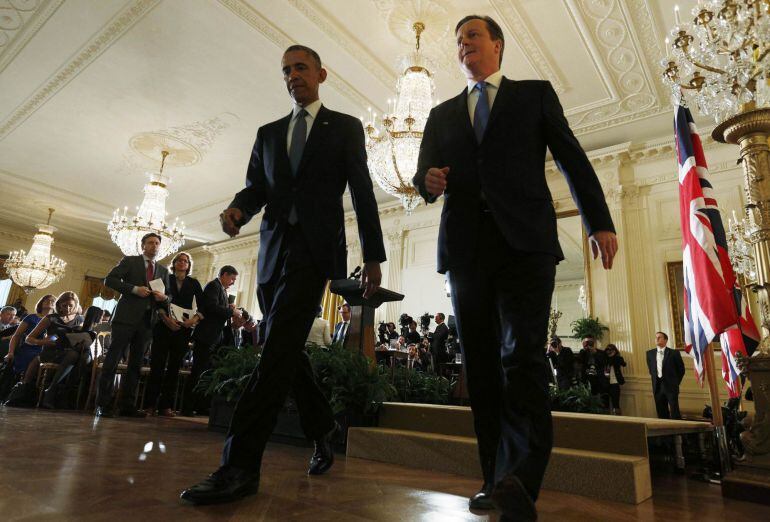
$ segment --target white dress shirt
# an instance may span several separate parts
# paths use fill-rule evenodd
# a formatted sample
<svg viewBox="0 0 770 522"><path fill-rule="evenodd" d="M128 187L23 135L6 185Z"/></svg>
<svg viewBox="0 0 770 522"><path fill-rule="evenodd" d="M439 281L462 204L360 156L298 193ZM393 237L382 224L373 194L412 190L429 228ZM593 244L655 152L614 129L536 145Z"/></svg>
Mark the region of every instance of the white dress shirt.
<svg viewBox="0 0 770 522"><path fill-rule="evenodd" d="M292 134L296 121L297 114L303 109L306 110L308 114L304 117L307 123L307 128L306 141L310 134L312 126L321 107L322 104L320 99L308 104L305 108L295 103L293 107L292 117L289 123L287 134L287 154L290 153Z"/></svg>
<svg viewBox="0 0 770 522"><path fill-rule="evenodd" d="M665 351L665 347L663 348L657 347L656 351L657 367L657 374L658 378L662 378L663 374L662 369Z"/></svg>
<svg viewBox="0 0 770 522"><path fill-rule="evenodd" d="M499 70L492 74L485 79L487 83L486 89L489 105L490 113L492 108L498 91L503 77L503 73ZM473 80L467 80L468 90L468 97L467 99L469 115L472 124L473 123L475 110L479 98L480 92L474 88L478 82Z"/></svg>

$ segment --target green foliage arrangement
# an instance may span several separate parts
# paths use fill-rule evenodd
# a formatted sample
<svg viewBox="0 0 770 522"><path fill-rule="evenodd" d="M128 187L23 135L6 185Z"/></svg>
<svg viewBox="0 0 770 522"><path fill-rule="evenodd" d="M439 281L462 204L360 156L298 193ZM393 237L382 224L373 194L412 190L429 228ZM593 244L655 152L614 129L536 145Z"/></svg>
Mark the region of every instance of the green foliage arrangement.
<svg viewBox="0 0 770 522"><path fill-rule="evenodd" d="M433 404L449 404L450 394L456 382L434 374L404 367L393 368L392 378L399 402Z"/></svg>
<svg viewBox="0 0 770 522"><path fill-rule="evenodd" d="M557 387L552 386L550 390L551 408L554 411L559 411L583 413L604 413L604 409L600 397L592 394L589 386L585 384L579 384L568 389L562 390Z"/></svg>
<svg viewBox="0 0 770 522"><path fill-rule="evenodd" d="M231 346L222 346L211 359L213 368L203 372L196 387L196 391L201 392L208 396L223 396L229 402L237 400L245 389L252 373L260 359L260 355L252 345L245 345L239 349Z"/></svg>
<svg viewBox="0 0 770 522"><path fill-rule="evenodd" d="M577 319L570 324L574 338L580 340L587 336L591 336L598 340L601 340L605 331L609 330L609 328L601 323L598 317L593 317L589 316L587 317Z"/></svg>
<svg viewBox="0 0 770 522"><path fill-rule="evenodd" d="M394 399L396 395L395 389L388 381L388 376L384 368L373 365L363 354L344 348L341 343L334 343L328 349L312 345L307 347L313 369L315 373L320 387L327 398L335 414L345 411L366 414L375 413L382 403Z"/></svg>

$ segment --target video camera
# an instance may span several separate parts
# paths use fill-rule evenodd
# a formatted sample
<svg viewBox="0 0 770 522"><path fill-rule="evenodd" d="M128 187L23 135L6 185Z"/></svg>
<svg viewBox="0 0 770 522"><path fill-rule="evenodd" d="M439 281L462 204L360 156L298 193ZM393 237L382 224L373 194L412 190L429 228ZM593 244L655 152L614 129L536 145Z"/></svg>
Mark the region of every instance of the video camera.
<svg viewBox="0 0 770 522"><path fill-rule="evenodd" d="M435 317L427 312L420 317L420 329L424 337L428 334L430 326L430 321Z"/></svg>

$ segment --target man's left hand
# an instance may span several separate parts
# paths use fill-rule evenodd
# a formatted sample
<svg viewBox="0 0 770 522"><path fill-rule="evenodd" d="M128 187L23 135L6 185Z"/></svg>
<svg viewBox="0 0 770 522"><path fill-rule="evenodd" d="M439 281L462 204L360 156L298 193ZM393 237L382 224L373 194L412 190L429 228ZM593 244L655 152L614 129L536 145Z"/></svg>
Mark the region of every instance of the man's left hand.
<svg viewBox="0 0 770 522"><path fill-rule="evenodd" d="M594 260L601 254L602 263L604 268L608 270L612 268L614 258L618 248L617 238L615 233L608 231L598 231L588 238L591 245L591 247Z"/></svg>
<svg viewBox="0 0 770 522"><path fill-rule="evenodd" d="M152 294L156 301L161 302L165 301L166 299L166 295L158 291L152 291Z"/></svg>
<svg viewBox="0 0 770 522"><path fill-rule="evenodd" d="M379 262L365 262L361 278L361 286L364 290L363 297L368 298L372 296L380 287L382 275Z"/></svg>

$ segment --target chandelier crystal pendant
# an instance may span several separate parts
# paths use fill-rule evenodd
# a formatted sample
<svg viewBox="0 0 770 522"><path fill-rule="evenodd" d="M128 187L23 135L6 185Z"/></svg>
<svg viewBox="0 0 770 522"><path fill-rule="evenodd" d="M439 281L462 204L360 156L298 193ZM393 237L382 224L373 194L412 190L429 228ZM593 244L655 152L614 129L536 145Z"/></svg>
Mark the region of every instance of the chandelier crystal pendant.
<svg viewBox="0 0 770 522"><path fill-rule="evenodd" d="M682 22L678 7L675 7L675 26L666 40L666 57L662 62L665 82L670 86L675 99L680 100L683 96L697 107L701 113L713 117L716 123L720 123L733 116L746 110L770 105L770 15L770 2L766 0L699 0L692 12L692 19Z"/></svg>
<svg viewBox="0 0 770 522"><path fill-rule="evenodd" d="M369 121L365 125L369 169L377 184L387 193L400 199L408 215L418 206L421 198L411 181L417 169L417 162L425 124L433 104L434 82L424 58L420 53L420 36L426 26L421 22L417 22L412 26L416 36L416 47L414 52L409 55L403 72L397 83L397 96L394 101L388 100L388 112L378 121L376 113L371 113Z"/></svg>
<svg viewBox="0 0 770 522"><path fill-rule="evenodd" d="M53 234L57 229L49 224L54 210L49 208L49 216L46 224L38 224L39 230L34 236L32 245L28 253L23 250L11 252L5 266L12 280L28 294L34 290L45 288L62 279L67 263L51 254L51 246L54 242Z"/></svg>
<svg viewBox="0 0 770 522"><path fill-rule="evenodd" d="M141 243L141 238L148 233L158 234L161 238L161 243L156 258L160 260L176 252L184 243L184 223L178 224L178 217L170 227L165 220L166 213L165 204L169 193L166 187L169 180L168 176L163 173L165 162L169 152L163 149L160 169L158 173L148 173L149 181L144 187L144 197L134 217L127 214L128 207L124 207L122 214L119 208L114 211L112 219L108 225L108 230L112 240L121 250L124 255L138 255L142 254Z"/></svg>

